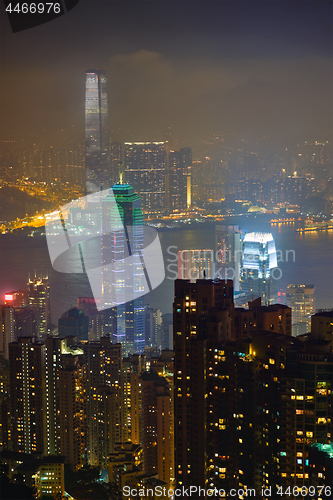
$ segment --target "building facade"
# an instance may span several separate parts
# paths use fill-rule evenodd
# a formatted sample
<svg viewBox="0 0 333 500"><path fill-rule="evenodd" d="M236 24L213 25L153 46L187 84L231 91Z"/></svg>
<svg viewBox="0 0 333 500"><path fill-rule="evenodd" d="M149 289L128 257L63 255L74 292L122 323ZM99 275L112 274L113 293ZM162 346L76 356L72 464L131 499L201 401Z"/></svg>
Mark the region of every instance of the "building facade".
<svg viewBox="0 0 333 500"><path fill-rule="evenodd" d="M287 305L292 308L293 316L293 334L294 336L306 333L311 330L311 317L315 312L315 285L293 284L287 285L286 300Z"/></svg>
<svg viewBox="0 0 333 500"><path fill-rule="evenodd" d="M263 233L258 232L246 234L243 241L241 288L252 294L254 300L260 296L264 304L272 304L277 303L277 279L280 275L275 271L277 267L277 256L275 244L273 237L270 233Z"/></svg>
<svg viewBox="0 0 333 500"><path fill-rule="evenodd" d="M106 70L86 70L85 75L85 155L86 177L86 195L111 187L111 174L109 161L108 113Z"/></svg>
<svg viewBox="0 0 333 500"><path fill-rule="evenodd" d="M125 143L124 148L124 175L125 179L140 195L142 202L142 208L145 213L153 213L164 210L166 205L166 177L167 159L166 142L136 142L134 143Z"/></svg>

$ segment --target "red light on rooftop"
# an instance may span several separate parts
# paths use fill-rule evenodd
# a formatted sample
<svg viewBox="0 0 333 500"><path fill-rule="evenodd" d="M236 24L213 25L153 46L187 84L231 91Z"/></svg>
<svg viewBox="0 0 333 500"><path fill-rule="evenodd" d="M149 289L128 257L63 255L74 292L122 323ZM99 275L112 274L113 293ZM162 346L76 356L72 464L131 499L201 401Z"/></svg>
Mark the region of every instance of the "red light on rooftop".
<svg viewBox="0 0 333 500"><path fill-rule="evenodd" d="M13 299L13 295L9 294L5 294L5 301L12 301Z"/></svg>

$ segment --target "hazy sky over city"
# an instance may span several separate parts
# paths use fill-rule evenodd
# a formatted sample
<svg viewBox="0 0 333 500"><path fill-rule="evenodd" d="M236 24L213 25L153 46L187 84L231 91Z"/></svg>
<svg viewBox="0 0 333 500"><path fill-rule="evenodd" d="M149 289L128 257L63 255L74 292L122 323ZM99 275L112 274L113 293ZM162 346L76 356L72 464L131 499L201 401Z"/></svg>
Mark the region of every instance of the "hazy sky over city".
<svg viewBox="0 0 333 500"><path fill-rule="evenodd" d="M31 133L40 134L45 130L45 136L52 144L53 136L61 129L76 138L84 138L84 68L106 68L108 77L109 121L114 138L124 140L155 140L170 125L175 136L186 139L189 145L199 138L222 132L231 127L240 137L251 133L283 139L329 139L332 133L332 3L327 1L160 1L116 1L82 0L75 8L65 15L51 22L35 28L13 34L2 3L1 8L1 118L1 132L4 137L18 132L24 135Z"/></svg>

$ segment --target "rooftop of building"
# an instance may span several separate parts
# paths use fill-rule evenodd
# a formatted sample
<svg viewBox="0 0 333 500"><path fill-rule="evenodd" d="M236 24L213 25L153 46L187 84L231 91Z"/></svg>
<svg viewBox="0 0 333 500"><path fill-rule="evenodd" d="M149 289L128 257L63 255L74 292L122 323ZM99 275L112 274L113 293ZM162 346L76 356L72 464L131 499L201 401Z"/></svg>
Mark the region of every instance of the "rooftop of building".
<svg viewBox="0 0 333 500"><path fill-rule="evenodd" d="M333 310L330 310L326 311L320 311L313 315L313 316L318 317L320 317L333 318Z"/></svg>

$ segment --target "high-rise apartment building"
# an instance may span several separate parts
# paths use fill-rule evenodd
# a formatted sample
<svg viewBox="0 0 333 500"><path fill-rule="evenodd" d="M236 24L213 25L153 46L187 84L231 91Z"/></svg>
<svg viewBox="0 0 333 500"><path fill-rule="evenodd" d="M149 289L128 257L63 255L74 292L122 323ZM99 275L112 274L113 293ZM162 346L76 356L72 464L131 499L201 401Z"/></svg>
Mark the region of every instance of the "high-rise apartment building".
<svg viewBox="0 0 333 500"><path fill-rule="evenodd" d="M150 372L155 372L166 380L168 384L169 394L169 409L170 413L168 435L165 439L169 439L168 449L170 454L169 463L170 468L169 477L170 484L174 484L175 476L175 461L174 444L175 446L174 433L175 426L174 417L174 355L172 350L164 349L159 357L152 357L150 360ZM166 424L164 421L164 427ZM163 459L163 454L162 455L162 461ZM165 448L163 453L165 453Z"/></svg>
<svg viewBox="0 0 333 500"><path fill-rule="evenodd" d="M9 343L10 390L11 418L11 446L13 451L28 453L43 453L45 444L45 349L44 344L38 342L32 337L22 337L16 342Z"/></svg>
<svg viewBox="0 0 333 500"><path fill-rule="evenodd" d="M86 151L85 155L86 177L86 195L112 186L109 159L108 113L106 71L99 69L97 70L86 70L85 75L85 141Z"/></svg>
<svg viewBox="0 0 333 500"><path fill-rule="evenodd" d="M122 359L122 348L120 343L112 344L109 337L102 337L99 342L91 342L83 344L82 348L84 352L87 372L87 399L88 403L87 412L88 438L88 460L89 464L106 468L108 456L112 451L115 443L122 442L123 428L123 408Z"/></svg>
<svg viewBox="0 0 333 500"><path fill-rule="evenodd" d="M175 477L177 485L187 487L196 485L203 487L206 483L205 473L207 462L207 439L206 390L209 371L206 362L208 340L201 330L201 321L202 315L212 308L220 309L220 323L216 326L219 336L224 331L226 337L231 334L231 320L233 308L233 281L211 280L197 280L195 284L187 280L175 280L174 320L174 347L175 441Z"/></svg>
<svg viewBox="0 0 333 500"><path fill-rule="evenodd" d="M198 279L214 279L214 255L213 250L206 249L204 250L183 250L178 252L178 279L184 279L194 281Z"/></svg>
<svg viewBox="0 0 333 500"><path fill-rule="evenodd" d="M158 478L170 485L170 423L171 415L170 392L168 383L165 378L160 376L155 372L144 372L141 376L142 404L142 435L143 457L143 466L144 472L148 475L158 474Z"/></svg>
<svg viewBox="0 0 333 500"><path fill-rule="evenodd" d="M140 296L144 287L144 273L142 267L140 253L144 246L143 237L143 218L140 198L129 184L120 181L112 187L114 197L105 197L102 202L103 218L103 227L109 227L111 231L107 234L103 234L103 262L108 263L110 256L114 259L111 279L105 279L103 283L105 302L107 296L114 297L116 305L110 313L113 318L112 336L115 342L121 342L124 354L144 352L145 342L144 322L145 318L144 307L144 297ZM124 259L130 255L134 256L130 267L125 268ZM128 289L133 291L134 299L126 300ZM121 222L121 227L119 227L119 217ZM116 200L116 206L113 205Z"/></svg>
<svg viewBox="0 0 333 500"><path fill-rule="evenodd" d="M140 376L145 370L145 355L136 354L123 358L122 362L123 372L122 382L123 384L123 442L129 441L136 445L140 444L140 433L142 429L141 421L142 417L141 396L141 381Z"/></svg>
<svg viewBox="0 0 333 500"><path fill-rule="evenodd" d="M134 187L141 197L143 211L147 213L154 213L159 211L163 211L166 205L165 191L167 159L166 142L136 142L134 143L125 143L124 150L124 176L126 181Z"/></svg>
<svg viewBox="0 0 333 500"><path fill-rule="evenodd" d="M275 244L273 237L270 233L264 233L256 232L246 234L243 241L242 266L242 271L241 285L242 289L252 294L253 299L260 297L265 304L272 304L277 303L277 279L280 275L274 271L277 267L277 256Z"/></svg>
<svg viewBox="0 0 333 500"><path fill-rule="evenodd" d="M88 401L87 394L88 390L87 385L87 369L84 358L83 351L80 354L70 353L62 355L61 366L58 373L59 379L57 382L57 433L57 452L66 457L66 462L70 463L75 471L87 463L88 449L88 432L87 411Z"/></svg>
<svg viewBox="0 0 333 500"><path fill-rule="evenodd" d="M9 343L15 341L15 327L14 308L8 305L1 305L0 308L0 353L7 361L9 358Z"/></svg>
<svg viewBox="0 0 333 500"><path fill-rule="evenodd" d="M48 281L48 278L35 278L33 279L29 279L27 286L27 291L29 303L35 311L36 315L37 329L37 338L45 338L47 334L50 323L50 289Z"/></svg>
<svg viewBox="0 0 333 500"><path fill-rule="evenodd" d="M315 312L315 285L291 284L287 286L286 302L288 306L292 308L293 318L293 335L295 336L309 332L311 329L311 317Z"/></svg>
<svg viewBox="0 0 333 500"><path fill-rule="evenodd" d="M279 463L280 479L279 483L284 488L290 486L309 486L311 478L307 467L308 463L308 446L315 443L330 444L332 433L332 411L333 397L331 388L333 381L333 358L330 347L330 342L311 338L317 334L314 329L296 353L291 352L287 364L286 376L281 382L280 458Z"/></svg>

